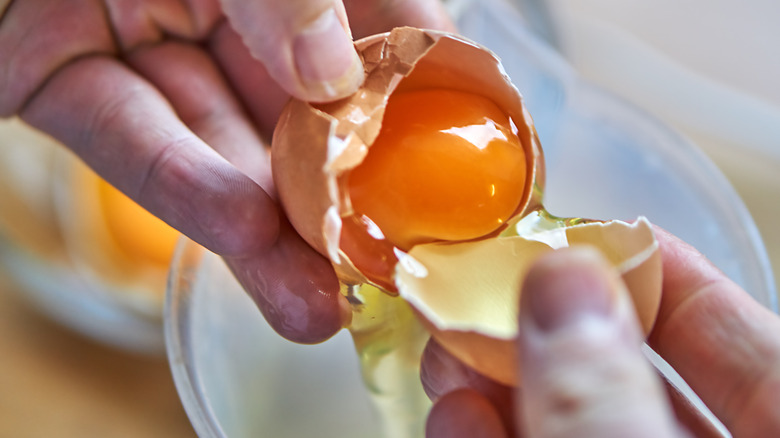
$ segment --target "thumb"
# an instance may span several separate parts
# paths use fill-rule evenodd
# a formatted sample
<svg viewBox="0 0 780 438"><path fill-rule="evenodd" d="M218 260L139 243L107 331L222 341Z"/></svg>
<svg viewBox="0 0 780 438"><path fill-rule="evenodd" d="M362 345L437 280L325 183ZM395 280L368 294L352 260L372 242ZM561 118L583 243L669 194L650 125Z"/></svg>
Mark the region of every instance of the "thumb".
<svg viewBox="0 0 780 438"><path fill-rule="evenodd" d="M524 283L520 320L520 342L523 383L521 410L518 415L528 437L677 437L677 427L660 381L640 350L641 336L630 299L619 276L595 249L582 248L557 251L544 257L531 269Z"/></svg>
<svg viewBox="0 0 780 438"><path fill-rule="evenodd" d="M363 69L361 61L353 45L345 10L341 0L222 0L223 9L233 27L240 35L253 56L261 61L270 74L285 91L302 100L319 102L335 100L355 92L363 80Z"/></svg>

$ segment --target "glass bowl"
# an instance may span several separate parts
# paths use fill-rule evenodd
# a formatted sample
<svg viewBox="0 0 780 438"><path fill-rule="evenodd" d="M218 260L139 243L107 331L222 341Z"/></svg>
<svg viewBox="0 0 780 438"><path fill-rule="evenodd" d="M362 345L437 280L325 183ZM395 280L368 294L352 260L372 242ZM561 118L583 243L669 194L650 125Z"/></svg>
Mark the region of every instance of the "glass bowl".
<svg viewBox="0 0 780 438"><path fill-rule="evenodd" d="M270 328L252 301L237 283L221 258L189 242L184 242L178 247L172 267L166 306L165 332L169 359L177 389L194 428L200 437L275 437L279 438L322 437L360 437L379 436L377 420L370 406L369 396L363 387L360 368L349 333L342 332L325 343L317 345L300 345L284 340Z"/></svg>
<svg viewBox="0 0 780 438"><path fill-rule="evenodd" d="M84 182L84 178L97 178L67 150L54 140L33 130L15 118L0 124L0 230L0 263L9 278L20 286L24 297L50 318L88 337L109 345L132 351L160 355L165 353L162 316L168 265L141 272L133 261L118 258L107 243L105 227L99 224L99 209L89 188L95 186L92 180Z"/></svg>
<svg viewBox="0 0 780 438"><path fill-rule="evenodd" d="M546 205L551 213L562 216L633 219L641 214L697 247L721 269L767 307L777 310L774 282L765 251L753 221L738 196L717 168L692 144L646 114L578 78L571 68L551 49L531 34L514 8L500 0L455 3L460 32L495 51L503 60L506 71L524 95L535 121L547 159L547 184ZM346 332L318 346L301 346L282 340L272 331L218 256L186 243L177 250L170 278L165 311L166 342L174 378L186 410L200 437L351 437L382 436L362 383L354 348Z"/></svg>

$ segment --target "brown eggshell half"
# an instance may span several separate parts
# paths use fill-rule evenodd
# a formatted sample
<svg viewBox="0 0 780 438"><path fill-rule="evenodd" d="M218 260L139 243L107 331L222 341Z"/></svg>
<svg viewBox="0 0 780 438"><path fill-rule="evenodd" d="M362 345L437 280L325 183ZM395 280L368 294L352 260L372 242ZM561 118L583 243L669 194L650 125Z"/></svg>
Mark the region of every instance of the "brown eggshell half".
<svg viewBox="0 0 780 438"><path fill-rule="evenodd" d="M475 242L417 245L399 264L396 271L396 281L400 295L415 309L432 335L448 351L475 370L501 383L512 385L517 384L518 370L516 341L518 326L518 308L523 280L530 266L542 254L555 249L529 236L509 236L482 240ZM590 245L599 249L621 275L630 293L645 332L649 332L657 314L661 291L661 266L658 245L649 222L643 217L632 223L614 221L571 226L565 229L568 245Z"/></svg>
<svg viewBox="0 0 780 438"><path fill-rule="evenodd" d="M523 199L516 211L516 216L539 205L544 176L543 158L534 126L518 90L511 84L497 57L485 48L456 35L406 27L358 41L356 47L364 62L366 79L360 90L345 99L326 104L313 104L292 99L285 107L274 133L272 148L273 174L281 202L293 226L310 245L331 260L342 281L349 283L362 283L367 281L340 249L341 219L353 213L345 188L345 174L362 162L381 128L384 109L391 94L397 91L431 88L447 88L479 94L492 100L511 117L528 159L526 172L528 180Z"/></svg>

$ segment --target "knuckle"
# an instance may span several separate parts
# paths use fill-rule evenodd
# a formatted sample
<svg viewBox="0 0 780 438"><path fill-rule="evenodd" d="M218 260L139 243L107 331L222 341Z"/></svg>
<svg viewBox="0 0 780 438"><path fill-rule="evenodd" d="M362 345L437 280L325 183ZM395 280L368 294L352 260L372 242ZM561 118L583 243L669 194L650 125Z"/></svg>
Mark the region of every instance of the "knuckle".
<svg viewBox="0 0 780 438"><path fill-rule="evenodd" d="M18 113L41 86L64 66L85 55L99 53L113 53L113 47L111 35L100 8L88 0L76 0L68 2L54 2L43 0L6 1L0 8L0 57L3 61L0 67L0 116L8 116Z"/></svg>
<svg viewBox="0 0 780 438"><path fill-rule="evenodd" d="M155 158L151 161L138 189L139 197L143 203L151 206L177 228L191 238L217 254L229 256L241 256L254 253L272 244L278 232L278 216L271 200L260 187L223 160L199 160L193 150L192 139L173 140L161 147Z"/></svg>

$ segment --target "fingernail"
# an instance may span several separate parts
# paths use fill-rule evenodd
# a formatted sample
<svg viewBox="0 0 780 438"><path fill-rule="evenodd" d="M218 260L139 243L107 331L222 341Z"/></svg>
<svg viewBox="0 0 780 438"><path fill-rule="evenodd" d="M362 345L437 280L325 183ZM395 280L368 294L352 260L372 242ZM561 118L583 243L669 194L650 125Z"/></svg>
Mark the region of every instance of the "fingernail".
<svg viewBox="0 0 780 438"><path fill-rule="evenodd" d="M596 250L588 248L571 248L554 252L538 262L530 271L524 283L522 309L529 313L536 326L543 331L554 331L576 323L582 319L590 317L607 317L613 310L617 296L617 286L614 275L610 272L605 260Z"/></svg>
<svg viewBox="0 0 780 438"><path fill-rule="evenodd" d="M303 85L311 100L330 100L344 97L354 92L362 82L364 74L362 64L349 36L342 26L335 9L328 9L299 33L294 40L293 48L296 67Z"/></svg>

